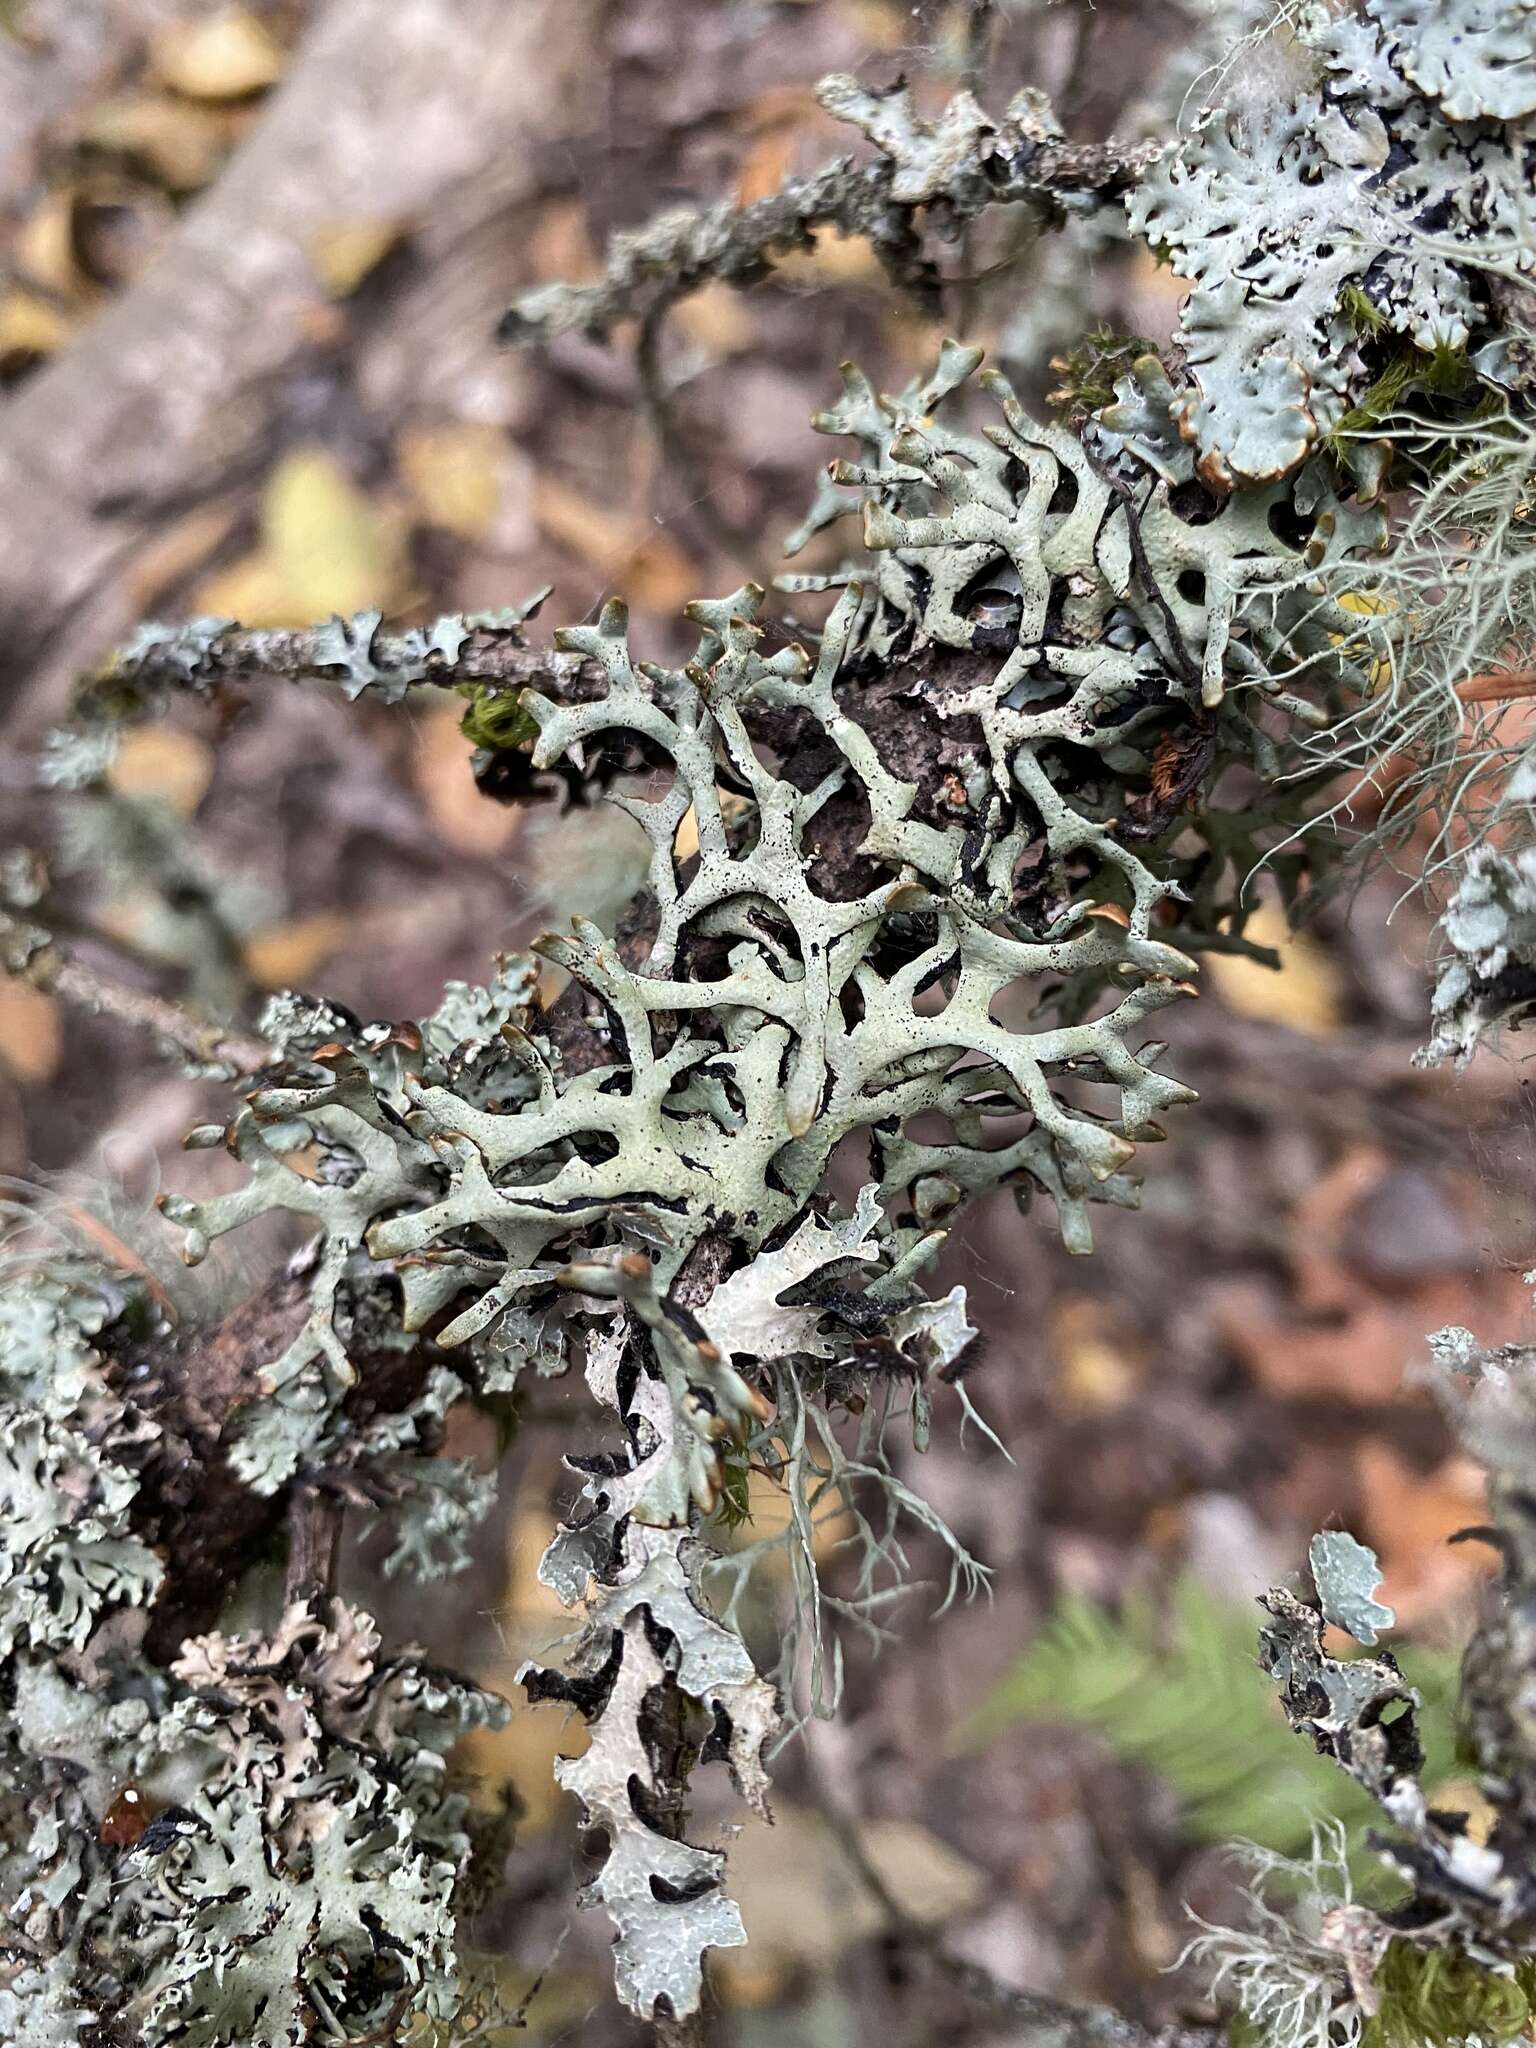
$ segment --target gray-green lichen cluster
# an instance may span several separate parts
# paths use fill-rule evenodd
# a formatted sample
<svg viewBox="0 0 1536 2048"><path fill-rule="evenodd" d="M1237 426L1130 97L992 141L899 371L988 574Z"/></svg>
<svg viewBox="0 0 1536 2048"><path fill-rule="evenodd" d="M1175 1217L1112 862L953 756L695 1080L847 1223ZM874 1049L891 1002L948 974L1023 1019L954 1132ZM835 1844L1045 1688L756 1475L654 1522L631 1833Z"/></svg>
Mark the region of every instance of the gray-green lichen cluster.
<svg viewBox="0 0 1536 2048"><path fill-rule="evenodd" d="M1528 1019L1536 1002L1536 849L1527 846L1509 854L1487 845L1471 853L1440 921L1449 952L1434 988L1431 1017L1433 1036L1418 1058L1423 1064L1436 1065L1448 1058L1464 1066L1490 1031L1517 1027Z"/></svg>
<svg viewBox="0 0 1536 2048"><path fill-rule="evenodd" d="M521 633L532 606L386 635L377 615L264 637L216 620L144 633L96 693L211 687L264 665L392 702L420 684L472 683L479 737L618 805L648 847L646 882L615 933L578 916L420 1021L365 1025L334 1004L286 994L261 1019L274 1058L230 1120L192 1133L245 1169L234 1192L162 1204L196 1263L216 1238L275 1210L313 1229L285 1281L302 1307L223 1423L218 1452L246 1501L384 1503L391 1569L423 1579L462 1565L491 1482L441 1452L446 1414L465 1398L508 1411L524 1375L582 1370L609 1437L569 1453L576 1493L540 1573L583 1623L565 1674L529 1668L528 1693L577 1705L591 1745L557 1772L609 1846L585 1897L614 1922L619 1994L642 2017L684 2016L698 2005L705 1952L743 1938L719 1851L687 1840L679 1808L690 1768L716 1756L761 1809L764 1746L782 1723L836 1701L845 1633L874 1635L912 1524L948 1554L952 1593L983 1573L893 1465L885 1433L900 1411L922 1446L972 1342L963 1288L935 1297L920 1281L968 1203L995 1190L1049 1203L1068 1248L1089 1251L1093 1203L1134 1204L1133 1155L1189 1097L1148 1023L1192 988L1200 950L1241 943L1240 885L1284 824L1282 742L1368 696L1402 621L1353 606L1386 540L1386 449L1341 435L1390 350L1474 349L1478 394L1519 386L1521 349L1507 293L1535 91L1529 10L1376 0L1366 14L1304 18L1317 89L1296 105L1208 119L1143 184L1130 218L1192 281L1181 362L1142 356L1070 424L1037 423L973 351L948 342L931 377L886 398L852 367L819 428L851 441L789 545L795 554L851 512L863 522L860 559L782 584L835 602L806 649L772 626L756 585L689 607L698 643L677 667L637 660L619 601L540 657ZM1 2024L28 2043L285 2044L455 2023L469 1833L443 1752L491 1703L410 1656L384 1657L370 1621L342 1601L289 1604L239 1636L205 1631L152 1660L144 1645L174 1566L142 1533L158 1427L122 1366L133 1345L173 1345L153 1292L54 1256L18 1266L0 1312L0 1677L4 1697ZM1410 1697L1389 1657L1332 1658L1325 1619L1369 1643L1387 1623L1369 1552L1337 1535L1314 1549L1318 1605L1275 1593L1265 1651L1295 1720L1376 1794L1402 1831L1399 1864L1436 1897L1483 1885L1478 1924L1527 1905L1426 1807L1415 1777ZM844 81L830 97L882 152L870 205L980 211L983 161L1022 177L1053 138L1023 103L1000 130L964 95L938 123ZM1435 1045L1463 1054L1531 950L1524 855L1481 856L1457 896ZM743 1646L743 1593L768 1549L786 1558L797 1613L774 1684ZM111 758L99 727L54 743L47 772L89 810ZM783 1535L733 1539L759 1481L783 1492ZM853 1528L847 1580L822 1588L820 1523ZM359 1382L395 1372L408 1391L359 1415ZM851 1204L831 1194L834 1154L865 1160ZM153 1817L137 1831L118 1812L125 1785Z"/></svg>
<svg viewBox="0 0 1536 2048"><path fill-rule="evenodd" d="M1177 400L1179 427L1199 452L1202 474L1226 484L1286 474L1363 399L1374 372L1362 340L1386 333L1421 352L1471 350L1486 373L1509 377L1529 323L1491 301L1486 272L1501 272L1517 283L1531 275L1528 214L1536 101L1536 17L1527 6L1491 0L1372 0L1362 12L1310 6L1297 17L1298 40L1320 69L1318 85L1289 103L1207 113L1178 150L1159 163L1129 199L1132 230L1167 253L1175 269L1194 283L1180 333L1193 381Z"/></svg>
<svg viewBox="0 0 1536 2048"><path fill-rule="evenodd" d="M135 2041L153 2048L298 2048L321 2025L344 2036L415 2015L451 2019L458 1989L459 1892L470 1855L465 1796L448 1781L444 1753L459 1733L500 1713L500 1703L404 1654L384 1659L370 1618L337 1600L323 1620L295 1605L270 1638L208 1635L187 1642L167 1670L144 1655L145 1628L168 1575L166 1556L135 1530L145 1465L161 1453L159 1420L136 1401L128 1358L171 1334L143 1272L121 1278L95 1256L38 1241L36 1209L13 1204L0 1272L0 1914L0 2035L29 2048Z"/></svg>
<svg viewBox="0 0 1536 2048"><path fill-rule="evenodd" d="M1344 1898L1322 1914L1322 1938L1300 1948L1261 1907L1255 1930L1211 1930L1194 1945L1228 1980L1242 2010L1279 2043L1407 2040L1412 2028L1371 2026L1398 2003L1413 2009L1419 2036L1432 2042L1514 2037L1528 2018L1536 1905L1529 1846L1536 1815L1529 1680L1536 1625L1536 1526L1531 1515L1536 1468L1536 1353L1521 1345L1489 1352L1462 1329L1431 1338L1434 1384L1466 1448L1488 1474L1490 1527L1466 1532L1489 1542L1502 1558L1500 1598L1490 1603L1464 1656L1458 1714L1461 1754L1475 1773L1489 1816L1474 1832L1464 1812L1435 1807L1426 1791L1417 1717L1422 1703L1377 1633L1394 1625L1393 1611L1375 1598L1381 1572L1373 1552L1342 1531L1317 1536L1310 1552L1315 1599L1276 1588L1262 1598L1269 1617L1260 1634L1260 1660L1276 1682L1290 1724L1372 1795L1389 1826L1368 1844L1411 1889L1411 1901L1384 1912L1353 1902L1325 1869L1311 1872L1303 1888L1302 1914L1329 1906L1328 1889ZM1287 1988L1318 2020L1315 2033L1301 2034L1288 2016ZM1323 1637L1331 1623L1361 1647L1338 1656Z"/></svg>
<svg viewBox="0 0 1536 2048"><path fill-rule="evenodd" d="M593 1603L573 1685L594 1726L593 1750L564 1776L611 1839L610 1863L592 1890L618 1924L620 1992L641 2013L692 2005L703 1948L738 1936L712 1854L658 1834L613 1792L632 1773L641 1705L662 1684L731 1728L733 1769L755 1797L772 1698L707 1602L733 1617L747 1565L677 1541L756 1463L778 1474L793 1504L786 1544L808 1622L805 1675L813 1705L835 1697L839 1651L822 1630L814 1519L871 1488L892 1514L943 1527L889 1469L880 1421L899 1393L922 1440L932 1399L972 1338L962 1290L931 1300L917 1284L965 1204L996 1187L1049 1198L1069 1246L1089 1250L1091 1203L1135 1201L1127 1164L1190 1090L1163 1072L1145 1022L1192 988L1193 959L1155 931L1185 905L1184 800L1222 761L1265 759L1268 717L1299 705L1298 681L1338 685L1349 618L1316 592L1320 570L1381 540L1381 514L1355 504L1322 465L1223 501L1209 495L1170 424L1160 368L1143 362L1111 411L1080 431L1034 423L1001 379L988 380L999 414L975 433L934 421L979 360L951 343L932 381L885 402L853 371L823 428L855 438L861 461L837 466L840 503L860 507L875 569L809 580L840 591L814 652L768 642L756 587L691 607L699 644L677 669L637 661L621 604L556 641L601 683L567 701L528 691L536 768L638 746L660 775L614 795L651 849L640 926L622 945L582 918L534 945L585 1003L584 1051L541 1005L533 966L508 962L487 990L456 989L422 1026L359 1027L340 1012L284 998L263 1021L281 1056L230 1124L193 1133L248 1168L240 1189L205 1202L165 1201L196 1260L214 1238L273 1208L316 1225L308 1319L266 1369L232 1450L236 1473L259 1493L382 1451L346 1419L365 1277L393 1276L403 1342L428 1329L441 1360L418 1405L432 1419L457 1392L505 1393L526 1364L559 1372L574 1339L592 1391L623 1427L621 1450L571 1458L583 1488L544 1568L564 1597ZM899 671L925 723L901 753L869 708L867 692ZM870 1177L851 1215L825 1194L830 1158L851 1137L867 1147ZM860 1356L880 1375L852 1449L839 1440L832 1412ZM868 1614L894 1541L872 1529L854 1617ZM436 1473L424 1497L452 1526L470 1510ZM978 1569L952 1545L959 1582Z"/></svg>

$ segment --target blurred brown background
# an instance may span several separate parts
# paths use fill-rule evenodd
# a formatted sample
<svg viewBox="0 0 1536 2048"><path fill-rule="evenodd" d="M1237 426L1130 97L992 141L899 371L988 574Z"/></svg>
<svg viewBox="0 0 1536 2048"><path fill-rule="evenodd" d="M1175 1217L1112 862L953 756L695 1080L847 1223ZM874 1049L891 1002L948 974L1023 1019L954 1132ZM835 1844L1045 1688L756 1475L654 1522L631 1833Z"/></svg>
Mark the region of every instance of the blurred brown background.
<svg viewBox="0 0 1536 2048"><path fill-rule="evenodd" d="M518 356L495 345L496 317L522 285L594 275L607 237L674 203L756 195L850 147L809 91L828 69L884 81L905 68L939 101L964 74L970 7L849 0L288 0L232 8L174 0L2 0L0 22L0 779L8 840L47 846L89 929L83 951L131 979L251 1015L265 988L322 988L364 1015L412 1016L546 922L613 912L635 884L637 834L616 814L499 807L476 796L456 698L363 709L277 684L131 733L107 803L74 820L33 791L29 751L84 672L141 618L217 613L278 625L371 606L407 618L501 605L553 583L546 621L580 620L617 588L653 656L683 649L682 603L772 573L830 447L807 426L850 354L890 389L927 362L942 331L894 300L865 244L829 241L745 296L711 287L677 309L664 356L687 459L664 462L643 410L630 333ZM1000 1204L975 1218L949 1261L986 1333L968 1388L1017 1461L1010 1466L942 1405L931 1450L909 1473L996 1573L992 1603L931 1618L932 1593L914 1592L881 1659L852 1653L846 1717L780 1759L781 1824L719 1837L731 1809L703 1802L697 1832L730 1845L754 1946L718 1967L711 2037L739 2044L1009 2039L1012 2021L930 1972L917 1980L817 1815L836 1805L904 1904L1005 1980L1167 2015L1194 1994L1166 1970L1183 1940L1182 1900L1219 1909L1230 1883L1218 1854L1194 1840L1175 1786L1086 1730L1016 1725L978 1753L954 1740L1064 1590L1119 1600L1193 1579L1227 1601L1297 1567L1312 1528L1341 1521L1378 1548L1401 1620L1430 1643L1464 1633L1484 1559L1444 1538L1481 1515L1478 1484L1410 1375L1428 1329L1456 1321L1497 1342L1522 1330L1532 1243L1533 1120L1519 1063L1486 1057L1464 1078L1411 1069L1425 1014L1425 916L1380 872L1295 939L1266 907L1255 932L1280 949L1281 971L1213 961L1203 1001L1173 1015L1170 1067L1202 1090L1151 1159L1142 1214L1103 1213L1094 1260L1068 1261L1048 1225ZM175 1076L117 1028L0 981L0 1172L110 1175L144 1213L159 1187L206 1188L228 1163L177 1149L219 1092ZM526 1802L517 1851L486 1931L514 1985L550 1966L529 2015L530 2040L629 2039L605 1989L604 1928L569 1911L584 1855L547 1764L576 1734L546 1707L478 1748L475 1766ZM952 252L948 315L1041 398L1050 354L1096 321L1160 338L1176 318L1177 282L1091 225L1050 244L1003 220ZM443 1593L372 1586L366 1545L352 1573L402 1632L500 1682L564 1626L533 1577L584 1408L557 1383L525 1418L476 1570ZM1218 32L1198 5L999 6L984 100L1044 84L1072 135L1135 134L1170 118ZM259 1277L280 1246L251 1238L227 1278ZM495 1446L467 1419L461 1448L489 1459Z"/></svg>

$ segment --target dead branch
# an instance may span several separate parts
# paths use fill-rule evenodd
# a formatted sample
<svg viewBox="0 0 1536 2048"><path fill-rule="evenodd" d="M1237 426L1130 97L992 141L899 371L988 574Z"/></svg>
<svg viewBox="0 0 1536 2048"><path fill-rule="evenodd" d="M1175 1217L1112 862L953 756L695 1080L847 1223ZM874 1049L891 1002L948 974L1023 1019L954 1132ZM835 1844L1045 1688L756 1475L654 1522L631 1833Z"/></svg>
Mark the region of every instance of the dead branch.
<svg viewBox="0 0 1536 2048"><path fill-rule="evenodd" d="M1536 697L1536 669L1527 668L1480 673L1462 681L1456 688L1456 697L1464 704L1501 703Z"/></svg>
<svg viewBox="0 0 1536 2048"><path fill-rule="evenodd" d="M644 315L655 300L668 305L716 279L744 288L767 276L773 256L811 248L820 229L868 238L894 285L916 297L926 312L936 311L942 280L918 229L930 221L951 241L984 211L997 205L1030 204L1054 214L1065 199L1111 198L1133 184L1160 152L1160 144L1074 144L1060 137L1048 112L1034 95L1020 95L999 124L987 117L969 92L958 93L932 125L917 119L905 87L874 93L848 77L822 79L816 93L824 108L862 128L883 154L863 166L844 156L750 204L671 210L640 229L612 237L602 278L593 284L542 286L519 297L502 320L501 337L518 345L542 344L572 330L604 340L619 321Z"/></svg>
<svg viewBox="0 0 1536 2048"><path fill-rule="evenodd" d="M251 1076L273 1063L273 1048L260 1038L231 1027L167 997L124 984L64 951L53 939L0 910L0 968L76 1008L111 1019L150 1036L194 1064L232 1080Z"/></svg>

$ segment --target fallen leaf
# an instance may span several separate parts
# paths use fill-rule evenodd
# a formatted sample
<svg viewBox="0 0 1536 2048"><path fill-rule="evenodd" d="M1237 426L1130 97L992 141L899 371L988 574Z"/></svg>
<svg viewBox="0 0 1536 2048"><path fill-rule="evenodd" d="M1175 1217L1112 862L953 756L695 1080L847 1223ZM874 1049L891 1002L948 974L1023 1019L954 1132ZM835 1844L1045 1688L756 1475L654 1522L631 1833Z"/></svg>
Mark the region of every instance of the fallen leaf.
<svg viewBox="0 0 1536 2048"><path fill-rule="evenodd" d="M897 0L841 0L839 11L853 34L872 51L901 52L910 45L910 28L906 7Z"/></svg>
<svg viewBox="0 0 1536 2048"><path fill-rule="evenodd" d="M696 594L699 587L699 571L692 558L664 533L652 532L640 545L623 570L621 580L627 598L636 608L664 615L677 614Z"/></svg>
<svg viewBox="0 0 1536 2048"><path fill-rule="evenodd" d="M1204 972L1225 1004L1238 1014L1281 1023L1308 1035L1323 1036L1339 1027L1344 1002L1337 972L1329 953L1310 933L1292 931L1282 905L1266 899L1248 921L1244 935L1256 944L1272 947L1281 956L1278 972L1241 955L1207 954Z"/></svg>
<svg viewBox="0 0 1536 2048"><path fill-rule="evenodd" d="M869 239L862 235L852 236L824 229L817 232L814 249L789 251L773 259L777 270L785 279L815 285L854 285L864 283L876 284L883 281L883 272Z"/></svg>
<svg viewBox="0 0 1536 2048"><path fill-rule="evenodd" d="M736 1529L719 1531L719 1540L728 1551L781 1535L790 1526L791 1504L787 1486L766 1472L753 1468L747 1475L747 1518ZM826 1564L854 1533L852 1514L845 1508L824 1504L814 1512L812 1550L818 1562ZM782 1582L789 1568L788 1551L765 1552L760 1568L771 1581Z"/></svg>
<svg viewBox="0 0 1536 2048"><path fill-rule="evenodd" d="M311 623L313 617L296 606L278 566L265 550L256 550L218 569L198 582L191 594L190 610L197 615L233 618L254 629Z"/></svg>
<svg viewBox="0 0 1536 2048"><path fill-rule="evenodd" d="M349 933L349 921L339 913L323 912L280 922L245 938L241 953L250 976L262 987L272 989L301 985L309 980Z"/></svg>
<svg viewBox="0 0 1536 2048"><path fill-rule="evenodd" d="M581 1756L588 1746L586 1725L574 1711L565 1717L550 1711L531 1712L522 1689L504 1672L481 1673L479 1683L510 1701L512 1711L506 1724L498 1729L482 1727L470 1731L452 1750L452 1767L469 1782L472 1805L481 1812L496 1812L505 1789L517 1795L520 1839L545 1832L573 1802L553 1776L557 1760Z"/></svg>
<svg viewBox="0 0 1536 2048"><path fill-rule="evenodd" d="M402 521L395 508L376 504L355 484L328 450L313 445L296 448L280 460L267 479L262 505L263 546L206 579L194 594L194 603L210 615L236 617L249 626L299 626L334 612L344 616L366 608L392 613L410 603Z"/></svg>
<svg viewBox="0 0 1536 2048"><path fill-rule="evenodd" d="M1420 1473L1386 1442L1370 1438L1359 1446L1357 1467L1362 1505L1361 1521L1379 1558L1383 1577L1382 1597L1395 1609L1400 1626L1413 1627L1462 1600L1493 1569L1493 1554L1480 1544L1453 1544L1448 1540L1458 1532L1486 1520L1486 1473L1470 1458L1455 1455L1428 1475Z"/></svg>
<svg viewBox="0 0 1536 2048"><path fill-rule="evenodd" d="M1077 1409L1102 1412L1124 1406L1133 1396L1142 1374L1112 1334L1109 1315L1102 1304L1081 1297L1063 1302L1053 1316L1052 1347L1060 1389L1068 1404Z"/></svg>
<svg viewBox="0 0 1536 2048"><path fill-rule="evenodd" d="M213 767L211 749L199 737L169 725L148 725L128 728L121 737L118 752L108 772L108 784L123 797L160 800L179 816L190 817L197 809L209 785Z"/></svg>
<svg viewBox="0 0 1536 2048"><path fill-rule="evenodd" d="M516 836L524 814L519 807L489 803L477 790L471 769L472 743L460 732L461 704L436 704L420 721L413 761L414 780L439 834L455 851L487 857L503 852Z"/></svg>
<svg viewBox="0 0 1536 2048"><path fill-rule="evenodd" d="M1423 1332L1448 1324L1472 1324L1492 1344L1518 1339L1528 1317L1526 1291L1516 1274L1489 1267L1468 1272L1455 1266L1424 1265L1416 1284L1395 1283L1388 1291L1373 1281L1363 1252L1352 1245L1350 1225L1392 1174L1391 1162L1373 1146L1350 1147L1293 1209L1285 1227L1290 1278L1282 1314L1267 1289L1244 1278L1220 1283L1213 1292L1213 1311L1227 1343L1269 1391L1286 1399L1329 1399L1371 1405L1417 1397L1404 1381L1408 1365L1423 1354Z"/></svg>
<svg viewBox="0 0 1536 2048"><path fill-rule="evenodd" d="M822 1818L810 1809L779 1801L771 1827L755 1819L741 1826L728 1848L728 1889L739 1905L748 1938L745 1949L716 1951L710 1965L733 1999L769 1978L785 1979L800 1971L832 1968L851 1947L885 1929L885 1914ZM979 1906L987 1894L988 1876L920 1824L895 1818L858 1822L857 1835L863 1857L911 1917L924 1926L938 1926Z"/></svg>
<svg viewBox="0 0 1536 2048"><path fill-rule="evenodd" d="M72 326L65 315L50 302L20 288L11 288L0 295L0 360L26 360L51 354L69 338Z"/></svg>
<svg viewBox="0 0 1536 2048"><path fill-rule="evenodd" d="M401 607L406 593L404 554L398 525L354 483L327 449L312 446L295 449L278 462L267 483L262 504L266 547L291 614L289 623L302 624L332 612L345 616L371 607L387 612Z"/></svg>
<svg viewBox="0 0 1536 2048"><path fill-rule="evenodd" d="M504 1581L496 1617L505 1647L505 1661L493 1672L481 1674L481 1683L510 1700L514 1709L505 1727L473 1729L453 1751L454 1763L472 1783L472 1799L480 1810L495 1810L504 1787L514 1788L521 1805L520 1833L543 1832L570 1804L570 1798L555 1781L552 1768L558 1757L581 1755L588 1745L587 1727L579 1715L529 1711L526 1697L509 1675L526 1656L546 1656L553 1641L569 1632L572 1619L554 1590L537 1579L538 1564L556 1529L552 1515L527 1505L512 1512L507 1525Z"/></svg>
<svg viewBox="0 0 1536 2048"><path fill-rule="evenodd" d="M496 518L509 470L507 437L498 427L463 420L438 426L406 427L397 438L396 451L401 472L415 506L427 523L476 541L485 537Z"/></svg>
<svg viewBox="0 0 1536 2048"><path fill-rule="evenodd" d="M696 591L699 573L695 564L670 537L638 519L606 510L572 487L552 477L540 477L534 489L534 517L545 532L597 570L608 584L622 587L628 600L637 608L666 613L680 610Z"/></svg>
<svg viewBox="0 0 1536 2048"><path fill-rule="evenodd" d="M195 507L147 540L125 572L125 587L131 594L136 613L154 615L163 594L187 578L212 557L228 537L238 514L233 500ZM240 612L204 614L243 617Z"/></svg>
<svg viewBox="0 0 1536 2048"><path fill-rule="evenodd" d="M404 224L395 219L377 218L337 222L319 228L308 238L307 251L312 271L333 297L340 299L350 296L404 238Z"/></svg>
<svg viewBox="0 0 1536 2048"><path fill-rule="evenodd" d="M47 192L17 230L10 249L11 266L20 277L59 297L77 300L91 295L90 285L81 268L75 245L74 226L75 188L62 185Z"/></svg>
<svg viewBox="0 0 1536 2048"><path fill-rule="evenodd" d="M787 177L794 158L796 139L794 127L786 122L779 122L763 130L745 157L736 181L735 196L737 205L749 205L778 191Z"/></svg>
<svg viewBox="0 0 1536 2048"><path fill-rule="evenodd" d="M583 204L576 199L554 201L540 209L524 246L532 279L587 282L601 275L602 265L592 241Z"/></svg>
<svg viewBox="0 0 1536 2048"><path fill-rule="evenodd" d="M243 9L230 7L198 19L169 25L155 38L152 49L152 67L166 86L190 99L220 101L242 99L269 88L282 75L283 53L279 43L259 17Z"/></svg>
<svg viewBox="0 0 1536 2048"><path fill-rule="evenodd" d="M106 102L88 114L80 140L100 152L129 159L174 193L194 192L210 182L228 153L233 137L225 114L165 92L142 92Z"/></svg>
<svg viewBox="0 0 1536 2048"><path fill-rule="evenodd" d="M715 357L729 356L749 349L754 339L754 326L740 293L726 282L715 281L679 302L674 314L676 323L692 341Z"/></svg>
<svg viewBox="0 0 1536 2048"><path fill-rule="evenodd" d="M16 1080L33 1085L45 1083L55 1075L62 1053L62 1026L57 1004L52 998L23 980L0 976L0 1061Z"/></svg>

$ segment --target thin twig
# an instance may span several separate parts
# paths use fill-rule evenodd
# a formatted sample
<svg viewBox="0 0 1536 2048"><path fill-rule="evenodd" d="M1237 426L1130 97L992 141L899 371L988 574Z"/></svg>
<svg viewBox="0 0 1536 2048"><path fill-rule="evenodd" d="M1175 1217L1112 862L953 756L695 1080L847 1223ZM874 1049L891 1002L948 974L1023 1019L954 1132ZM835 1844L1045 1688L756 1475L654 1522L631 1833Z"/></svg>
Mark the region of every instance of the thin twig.
<svg viewBox="0 0 1536 2048"><path fill-rule="evenodd" d="M345 1507L341 1499L310 1484L300 1483L290 1497L288 1524L289 1546L284 1585L284 1605L305 1604L318 1614L334 1594Z"/></svg>
<svg viewBox="0 0 1536 2048"><path fill-rule="evenodd" d="M762 538L731 520L718 506L712 479L700 463L677 415L662 363L662 333L675 296L665 292L653 300L642 319L635 345L636 371L646 415L665 466L670 469L691 507L706 509L708 535L751 572L758 566Z"/></svg>
<svg viewBox="0 0 1536 2048"><path fill-rule="evenodd" d="M1536 697L1536 669L1527 668L1477 674L1462 681L1456 688L1456 695L1461 702L1471 704L1510 702Z"/></svg>
<svg viewBox="0 0 1536 2048"><path fill-rule="evenodd" d="M2 970L79 1009L109 1018L151 1035L200 1067L216 1070L232 1079L246 1078L274 1064L274 1049L264 1040L226 1025L172 999L123 984L69 954L43 934L33 944L20 920L0 911L0 962L20 962Z"/></svg>
<svg viewBox="0 0 1536 2048"><path fill-rule="evenodd" d="M1049 2036L1055 2048L1220 2048L1225 2030L1204 2027L1149 2030L1110 2009L1079 2006L1045 1993L1031 1992L1004 1982L984 1966L955 1953L945 1942L940 1928L915 1918L893 1892L867 1853L856 1818L826 1784L820 1761L813 1758L812 1773L820 1782L819 1811L851 1871L881 1913L889 1935L922 1956L967 1999L982 2007Z"/></svg>

